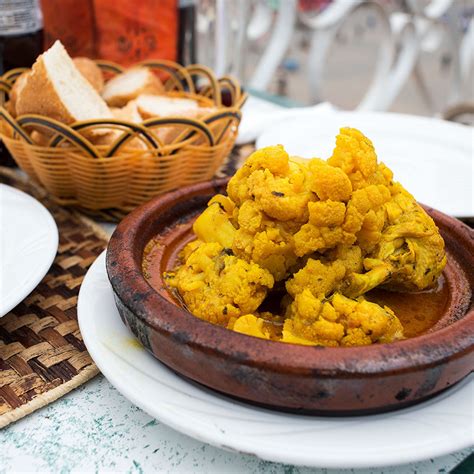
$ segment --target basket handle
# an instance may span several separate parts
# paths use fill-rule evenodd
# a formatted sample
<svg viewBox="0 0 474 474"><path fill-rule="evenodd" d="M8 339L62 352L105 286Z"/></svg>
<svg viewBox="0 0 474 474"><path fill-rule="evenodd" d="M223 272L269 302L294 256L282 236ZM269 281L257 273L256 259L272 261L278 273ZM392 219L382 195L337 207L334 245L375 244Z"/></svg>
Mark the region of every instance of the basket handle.
<svg viewBox="0 0 474 474"><path fill-rule="evenodd" d="M112 156L115 151L122 145L136 136L147 144L148 148L157 149L160 145L159 141L142 125L115 119L105 119L101 120L90 120L78 122L71 125L71 128L76 131L83 130L96 126L104 127L105 126L114 129L124 130L124 134L114 143L108 151L105 156L108 157ZM62 138L58 137L56 139L60 142Z"/></svg>
<svg viewBox="0 0 474 474"><path fill-rule="evenodd" d="M0 105L0 116L17 134L21 136L21 138L29 144L34 144L34 143L28 134L19 126L15 120L4 107Z"/></svg>
<svg viewBox="0 0 474 474"><path fill-rule="evenodd" d="M204 138L206 138L210 147L216 145L211 131L203 121L184 117L167 117L165 118L154 118L148 119L143 122L143 125L149 128L174 125L185 125L193 129L193 130L189 132L182 138L183 133L178 136L174 142L182 142L190 139L199 132Z"/></svg>
<svg viewBox="0 0 474 474"><path fill-rule="evenodd" d="M179 91L184 91L186 87L183 87L183 79L187 88L192 93L196 92L192 78L186 68L175 62L166 60L145 60L138 63L141 66L150 67L148 68L164 71L170 75L170 78L164 83L166 91L177 87Z"/></svg>
<svg viewBox="0 0 474 474"><path fill-rule="evenodd" d="M0 90L8 95L10 93L12 85L2 77L0 77Z"/></svg>
<svg viewBox="0 0 474 474"><path fill-rule="evenodd" d="M30 70L29 68L21 67L22 68L18 68L12 69L6 72L1 78L11 84L13 84L18 77L25 72Z"/></svg>
<svg viewBox="0 0 474 474"><path fill-rule="evenodd" d="M229 109L222 110L214 113L208 116L203 120L207 125L211 125L215 122L225 118L231 118L227 122L225 126L215 141L216 144L219 144L229 127L234 121L238 124L241 120L242 114L240 110L236 108L227 108Z"/></svg>
<svg viewBox="0 0 474 474"><path fill-rule="evenodd" d="M134 132L130 131L125 131L121 136L117 138L115 142L113 143L105 155L107 158L113 156L118 150L135 137L138 135ZM163 143L159 139L159 138L153 135L153 139L157 145L152 148L147 145L149 150L151 149L155 150L159 150L163 147ZM139 134L138 136L143 142L143 139Z"/></svg>
<svg viewBox="0 0 474 474"><path fill-rule="evenodd" d="M124 70L124 68L118 64L111 61L101 60L94 60L94 61L99 68L103 71L112 73L116 75L122 73Z"/></svg>
<svg viewBox="0 0 474 474"><path fill-rule="evenodd" d="M191 76L203 76L207 79L209 83L208 87L212 93L210 95L217 106L222 106L221 97L219 84L217 80L212 72L208 67L201 65L197 64L193 64L186 67L186 69Z"/></svg>
<svg viewBox="0 0 474 474"><path fill-rule="evenodd" d="M242 88L239 81L233 76L227 75L220 78L218 82L227 86L231 91L235 91L234 96L232 103L232 107L236 108L241 109L244 104L248 98L248 95Z"/></svg>
<svg viewBox="0 0 474 474"><path fill-rule="evenodd" d="M220 87L221 93L224 88L229 90L231 97L231 103L233 106L241 95L241 89L239 85L234 81L232 76L224 76L218 79L218 83Z"/></svg>
<svg viewBox="0 0 474 474"><path fill-rule="evenodd" d="M17 122L21 127L36 126L52 131L60 136L61 140L56 137L52 139L49 145L51 147L55 147L64 139L66 139L79 148L94 158L98 158L100 155L92 143L81 135L69 127L56 120L37 115L30 114L32 115L24 115L17 118ZM30 138L30 144L34 144L31 140Z"/></svg>

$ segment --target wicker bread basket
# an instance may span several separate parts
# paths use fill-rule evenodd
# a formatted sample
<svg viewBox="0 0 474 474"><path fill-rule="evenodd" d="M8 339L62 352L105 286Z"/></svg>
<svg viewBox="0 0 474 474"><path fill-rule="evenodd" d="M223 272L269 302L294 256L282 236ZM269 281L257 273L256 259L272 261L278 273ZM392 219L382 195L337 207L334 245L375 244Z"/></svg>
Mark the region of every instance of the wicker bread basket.
<svg viewBox="0 0 474 474"><path fill-rule="evenodd" d="M12 70L0 78L0 137L19 166L33 179L45 187L58 204L79 207L88 213L114 220L118 219L140 204L155 196L186 185L210 179L222 164L234 145L241 116L240 109L246 98L238 83L231 77L216 78L208 68L198 65L184 67L169 61L146 61L138 64L148 67L157 72L165 85L166 94L175 97L194 98L202 107L212 107L216 111L200 119L192 119L180 117L150 118L139 124L118 120L101 120L75 123L68 126L46 117L35 115L25 115L13 118L5 106L12 86L16 79L25 69ZM80 133L92 129L117 129L122 132L110 146L95 145ZM122 71L122 67L109 62L97 61L107 79ZM30 135L33 129L46 131L51 137L45 147L35 144ZM170 142L164 143L158 138L156 130L167 127L174 127L176 137ZM142 144L139 148L133 145L138 140ZM223 106L223 97L227 98L227 105Z"/></svg>

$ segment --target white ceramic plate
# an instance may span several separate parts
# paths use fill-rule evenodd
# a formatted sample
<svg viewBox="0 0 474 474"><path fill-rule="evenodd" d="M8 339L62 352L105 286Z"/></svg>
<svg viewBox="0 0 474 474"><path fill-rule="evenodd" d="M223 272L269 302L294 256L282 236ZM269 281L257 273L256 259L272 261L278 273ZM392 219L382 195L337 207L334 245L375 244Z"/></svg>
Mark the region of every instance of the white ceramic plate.
<svg viewBox="0 0 474 474"><path fill-rule="evenodd" d="M335 143L335 137L341 127L348 126L358 128L373 141L379 160L387 164L392 170L396 179L421 202L450 215L467 218L474 216L473 178L474 174L474 128L441 120L407 115L384 113L328 112L324 114L296 111L293 115L273 123L266 128L257 140L257 148L278 144L283 144L289 153L307 158L315 157L326 158L331 156Z"/></svg>
<svg viewBox="0 0 474 474"><path fill-rule="evenodd" d="M0 316L4 315L22 301L38 284L46 274L53 263L58 247L58 231L54 219L45 207L32 197L12 187L0 184Z"/></svg>
<svg viewBox="0 0 474 474"><path fill-rule="evenodd" d="M253 454L266 460L318 467L369 467L404 464L442 455L471 446L474 442L472 399L474 387L474 377L465 380L455 387L432 400L411 408L380 415L337 418L302 416L270 411L234 401L183 379L158 361L139 344L122 322L115 306L112 290L106 275L104 251L86 275L79 294L78 311L80 329L87 349L103 374L123 395L152 416L182 433L224 449Z"/></svg>

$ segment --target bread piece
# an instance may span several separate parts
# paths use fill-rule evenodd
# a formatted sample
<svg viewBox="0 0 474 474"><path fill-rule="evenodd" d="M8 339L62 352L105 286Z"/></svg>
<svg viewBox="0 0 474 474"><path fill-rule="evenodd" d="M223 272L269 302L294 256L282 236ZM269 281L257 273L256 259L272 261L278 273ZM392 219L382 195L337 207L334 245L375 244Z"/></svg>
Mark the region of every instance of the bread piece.
<svg viewBox="0 0 474 474"><path fill-rule="evenodd" d="M137 103L134 101L130 101L125 107L119 108L111 108L112 113L114 116L114 118L135 123L141 123L143 120L138 110Z"/></svg>
<svg viewBox="0 0 474 474"><path fill-rule="evenodd" d="M40 132L36 130L32 130L30 137L33 141L35 146L47 147L52 140L52 136L49 136L44 133ZM75 146L70 141L66 140L62 140L57 147L62 148L74 148Z"/></svg>
<svg viewBox="0 0 474 474"><path fill-rule="evenodd" d="M18 94L16 105L17 114L25 114L30 113L43 115L67 124L78 121L94 119L108 119L113 117L107 105L98 93L80 73L60 42L56 41L52 47L37 58L31 72L27 77L26 82ZM87 136L103 135L107 131L97 130L86 132Z"/></svg>
<svg viewBox="0 0 474 474"><path fill-rule="evenodd" d="M134 101L130 101L125 107L119 108L111 108L111 111L115 118L121 120L133 123L141 123L143 120L138 111L136 103ZM101 145L110 146L116 141L123 132L122 130L114 129L110 129L110 132L107 136L101 137L93 141L95 145ZM139 138L134 138L126 144L127 148L143 149L147 148L144 142Z"/></svg>
<svg viewBox="0 0 474 474"><path fill-rule="evenodd" d="M14 118L18 115L16 109L16 103L19 95L25 84L30 71L26 71L18 76L11 89L9 95L9 100L10 104L9 107L9 111Z"/></svg>
<svg viewBox="0 0 474 474"><path fill-rule="evenodd" d="M48 136L36 130L33 130L30 135L30 136L36 146L47 146L52 138L51 136Z"/></svg>
<svg viewBox="0 0 474 474"><path fill-rule="evenodd" d="M6 110L12 117L16 117L16 111L14 105L13 105L11 100L9 100L3 104L3 106Z"/></svg>
<svg viewBox="0 0 474 474"><path fill-rule="evenodd" d="M88 58L84 57L77 57L72 60L79 71L88 81L99 93L103 90L104 86L104 79L103 74L101 70L94 61Z"/></svg>
<svg viewBox="0 0 474 474"><path fill-rule="evenodd" d="M143 94L138 97L137 98L136 102L139 112L143 118L178 116L188 116L198 113L199 107L198 102L192 99L167 97L163 96L156 96L147 94Z"/></svg>
<svg viewBox="0 0 474 474"><path fill-rule="evenodd" d="M163 144L170 144L186 129L186 125L174 125L176 126L163 127L155 129L155 132L157 136ZM198 107L200 108L188 110L174 115L184 118L201 119L210 114L215 112L218 109L209 107ZM198 133L198 137L200 137L194 144L202 143L202 135Z"/></svg>
<svg viewBox="0 0 474 474"><path fill-rule="evenodd" d="M199 107L198 102L192 99L142 95L137 98L136 103L140 114L145 118L150 118L154 117L159 118L174 117L178 117L196 119L200 119L218 110L212 107ZM154 129L154 132L163 144L168 144L174 141L185 129L185 125L172 126L162 127Z"/></svg>
<svg viewBox="0 0 474 474"><path fill-rule="evenodd" d="M164 88L161 82L158 78L149 68L143 67L134 67L120 74L107 82L102 93L103 98L110 106L121 107L142 94L160 94L164 92Z"/></svg>

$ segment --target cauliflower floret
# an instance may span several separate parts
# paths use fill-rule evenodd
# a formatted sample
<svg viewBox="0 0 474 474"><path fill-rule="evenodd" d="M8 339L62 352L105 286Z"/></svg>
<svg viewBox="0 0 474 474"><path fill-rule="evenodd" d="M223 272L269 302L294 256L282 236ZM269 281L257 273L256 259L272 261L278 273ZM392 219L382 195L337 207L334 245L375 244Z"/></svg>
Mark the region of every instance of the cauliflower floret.
<svg viewBox="0 0 474 474"><path fill-rule="evenodd" d="M377 164L377 157L372 142L358 130L351 128L342 128L339 134L336 138L336 146L331 157L326 161L329 165L340 168L348 177L352 185L354 191L372 184L380 184L387 185L391 182L392 176L391 171L382 164Z"/></svg>
<svg viewBox="0 0 474 474"><path fill-rule="evenodd" d="M227 213L218 201L213 198L206 209L196 220L193 226L193 230L197 237L201 240L208 243L215 242L220 243L223 247L232 248L236 230L230 221Z"/></svg>
<svg viewBox="0 0 474 474"><path fill-rule="evenodd" d="M280 227L268 227L268 229L254 234L241 229L237 231L233 246L234 253L240 257L254 262L266 269L272 274L276 281L280 281L286 277L288 268L295 264L297 259L293 250L292 239L286 238Z"/></svg>
<svg viewBox="0 0 474 474"><path fill-rule="evenodd" d="M366 301L362 296L356 300L352 300L340 294L336 293L331 299L331 303L340 319L345 320L348 328L345 336L342 340L342 345L359 345L357 341L357 330L362 331L366 336L370 338L370 342L392 342L403 338L403 328L400 322L391 309L386 306L382 308L380 305Z"/></svg>
<svg viewBox="0 0 474 474"><path fill-rule="evenodd" d="M265 168L258 169L258 164L267 163L269 149L264 149L265 153L256 152L249 158L251 171L244 166L230 181L228 185L228 194L238 205L242 204L247 200L253 200L258 203L259 208L268 216L280 221L306 221L308 212L306 203L315 198L309 187L307 166L290 160L286 152L275 153L278 157L279 167ZM246 177L242 185L242 173Z"/></svg>
<svg viewBox="0 0 474 474"><path fill-rule="evenodd" d="M332 166L325 161L316 158L309 161L309 169L311 172L311 190L317 194L318 198L322 200L345 201L349 200L352 192L352 185L350 180L343 170L337 167Z"/></svg>
<svg viewBox="0 0 474 474"><path fill-rule="evenodd" d="M344 203L330 200L314 202L308 203L309 215L309 222L314 225L320 227L334 227L342 225L344 221L346 211L346 207Z"/></svg>
<svg viewBox="0 0 474 474"><path fill-rule="evenodd" d="M336 290L346 275L346 267L342 262L336 261L326 264L322 263L321 261L310 258L304 267L296 273L286 283L287 292L294 298L305 290L309 290L312 294L322 298Z"/></svg>
<svg viewBox="0 0 474 474"><path fill-rule="evenodd" d="M257 170L267 170L275 176L286 176L289 171L289 157L283 146L279 145L260 149L250 155L242 166L228 183L227 192L231 200L238 205L248 199L252 199L251 192L247 180L252 173Z"/></svg>
<svg viewBox="0 0 474 474"><path fill-rule="evenodd" d="M444 249L444 242L434 222L416 202L410 194L396 183L392 189L393 195L390 201L386 202L382 210L386 214L385 224L382 230L377 229L370 246L366 244L361 246L365 251L364 268L366 273L355 273L349 276L344 293L349 296L356 297L378 286L383 285L390 289L414 291L432 287L436 282L446 263L446 257Z"/></svg>
<svg viewBox="0 0 474 474"><path fill-rule="evenodd" d="M307 187L305 181L306 175L300 165L293 164L287 177L273 176L269 170L256 170L247 180L249 188L253 197L259 204L263 211L270 217L280 221L289 221L306 222L308 215L307 204L312 199L314 199L313 195Z"/></svg>
<svg viewBox="0 0 474 474"><path fill-rule="evenodd" d="M391 196L389 189L382 185L370 185L354 192L346 205L342 202L328 200L308 203L309 215L309 222L303 225L294 236L295 251L298 256L302 256L312 252L330 249L338 245L351 245L358 241L359 245L368 250L372 249L380 239L381 233L385 223L385 214L383 205L390 200Z"/></svg>
<svg viewBox="0 0 474 474"><path fill-rule="evenodd" d="M377 212L381 210L383 214L383 205L391 199L391 195L389 190L386 186L380 185L370 185L354 192L348 204L344 222L342 228L347 232L356 234L364 227L364 221L367 217L370 211Z"/></svg>
<svg viewBox="0 0 474 474"><path fill-rule="evenodd" d="M401 187L400 191L386 206L391 206L391 211L386 212L392 216L383 231L381 238L373 252L368 255L370 258L365 266L368 271L380 265L390 265L390 274L384 284L390 288L414 291L433 287L446 263L446 256L444 248L444 242L434 222L408 192ZM399 208L396 213L392 210L395 206Z"/></svg>
<svg viewBox="0 0 474 474"><path fill-rule="evenodd" d="M227 327L237 332L248 335L264 339L270 339L270 335L264 326L264 319L259 318L252 314L247 314L240 317L234 321L231 321Z"/></svg>
<svg viewBox="0 0 474 474"><path fill-rule="evenodd" d="M355 272L361 272L363 268L363 257L361 247L354 245L352 246L340 246L330 251L326 252L326 257L331 261L338 261L343 264L346 269L346 275L349 275Z"/></svg>
<svg viewBox="0 0 474 474"><path fill-rule="evenodd" d="M168 284L177 289L188 309L195 315L210 322L226 326L230 318L255 312L267 294L267 290L273 287L274 281L271 274L254 263L249 263L234 256L231 250L225 248L217 242L211 243L205 243L201 242L188 257L183 265L165 275Z"/></svg>
<svg viewBox="0 0 474 474"><path fill-rule="evenodd" d="M294 246L296 255L299 257L318 251L319 252L331 249L341 244L348 245L352 244L357 239L354 235L344 231L341 227L331 227L327 226L321 227L309 223L302 226L300 230L294 235Z"/></svg>
<svg viewBox="0 0 474 474"><path fill-rule="evenodd" d="M383 308L377 304L368 302L361 297L357 300L352 300L338 293L324 302L306 289L301 293L297 295L293 303L289 306L283 332L283 342L310 343L332 347L341 346L367 345L376 342L391 342L403 338L403 329L399 320L387 306ZM306 342L297 342L294 338L300 339Z"/></svg>

